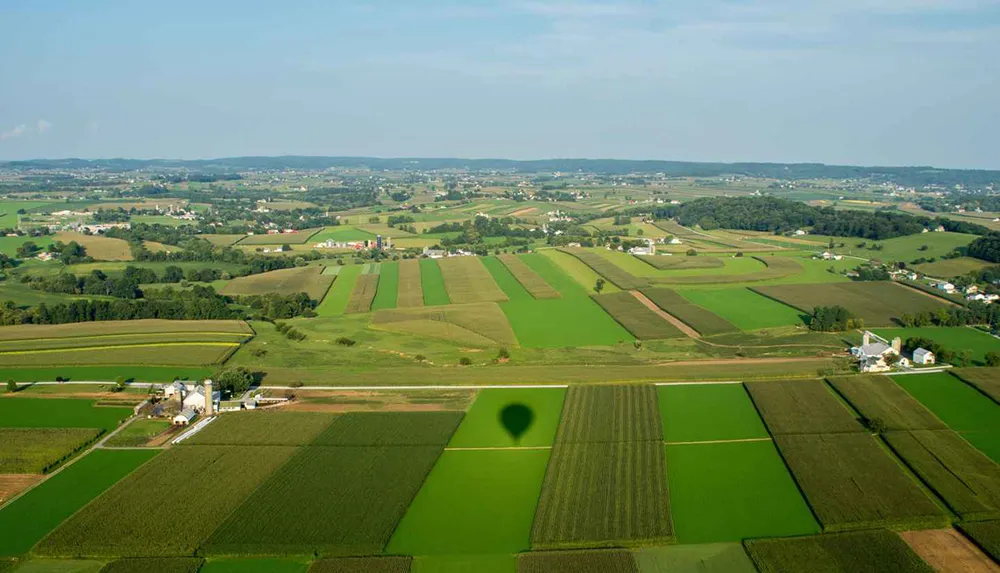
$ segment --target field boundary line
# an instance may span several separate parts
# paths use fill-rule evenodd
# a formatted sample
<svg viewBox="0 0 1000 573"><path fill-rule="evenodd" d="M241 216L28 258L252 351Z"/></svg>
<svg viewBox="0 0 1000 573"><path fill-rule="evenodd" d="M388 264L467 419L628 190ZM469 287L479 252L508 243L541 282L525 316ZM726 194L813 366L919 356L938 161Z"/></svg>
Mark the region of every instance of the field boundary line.
<svg viewBox="0 0 1000 573"><path fill-rule="evenodd" d="M551 450L554 446L498 446L496 447L445 447L443 451L492 451L515 450Z"/></svg>
<svg viewBox="0 0 1000 573"><path fill-rule="evenodd" d="M643 305L648 309L670 323L688 337L696 340L701 338L701 334L692 327L678 318L670 314L658 306L643 293L638 290L634 289L628 292Z"/></svg>
<svg viewBox="0 0 1000 573"><path fill-rule="evenodd" d="M654 382L653 385L656 386L681 385L710 385L733 384L741 384L744 382L740 380L727 380L723 381L696 381L674 382Z"/></svg>
<svg viewBox="0 0 1000 573"><path fill-rule="evenodd" d="M710 444L737 443L768 442L774 441L772 437L765 437L763 438L751 438L737 439L717 440L695 441L691 441L673 442L665 441L665 445L687 445Z"/></svg>

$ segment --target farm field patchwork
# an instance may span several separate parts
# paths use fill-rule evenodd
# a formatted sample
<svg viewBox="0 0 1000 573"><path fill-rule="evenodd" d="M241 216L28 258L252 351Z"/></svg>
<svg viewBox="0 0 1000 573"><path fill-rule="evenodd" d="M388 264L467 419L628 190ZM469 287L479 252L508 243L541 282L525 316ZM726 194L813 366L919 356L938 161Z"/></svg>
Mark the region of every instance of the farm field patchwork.
<svg viewBox="0 0 1000 573"><path fill-rule="evenodd" d="M517 573L639 573L639 569L634 556L626 549L598 549L594 550L540 552L533 552L521 554L517 557Z"/></svg>
<svg viewBox="0 0 1000 573"><path fill-rule="evenodd" d="M619 288L625 290L635 289L646 285L649 282L628 272L610 260L590 250L578 248L564 248L559 250L574 256L597 273Z"/></svg>
<svg viewBox="0 0 1000 573"><path fill-rule="evenodd" d="M155 450L97 450L88 454L10 504L0 509L0 556L12 556L26 553L50 531L93 499L157 454Z"/></svg>
<svg viewBox="0 0 1000 573"><path fill-rule="evenodd" d="M496 303L483 302L462 304L391 309L378 311L373 314L371 324L375 328L442 339L466 346L518 345L518 341L506 315Z"/></svg>
<svg viewBox="0 0 1000 573"><path fill-rule="evenodd" d="M465 553L483 554L512 553L528 549L533 518L550 454L546 449L532 450L502 450L446 451L442 454L399 525L386 549L390 553L402 553L422 555Z"/></svg>
<svg viewBox="0 0 1000 573"><path fill-rule="evenodd" d="M1000 404L1000 371L994 368L965 368L951 371L954 375L973 386Z"/></svg>
<svg viewBox="0 0 1000 573"><path fill-rule="evenodd" d="M422 282L420 262L418 259L407 259L399 262L398 294L395 306L399 308L419 307L424 305L424 295L422 286Z"/></svg>
<svg viewBox="0 0 1000 573"><path fill-rule="evenodd" d="M867 419L881 419L888 430L940 430L947 429L946 425L908 393L886 376L868 375L862 376L835 378L829 379L830 384L860 413Z"/></svg>
<svg viewBox="0 0 1000 573"><path fill-rule="evenodd" d="M752 382L746 384L747 389L771 434L823 434L863 432L863 427L823 381L800 381Z"/></svg>
<svg viewBox="0 0 1000 573"><path fill-rule="evenodd" d="M727 263L723 269L692 270L672 272L666 275L660 275L651 280L654 284L669 285L704 285L727 284L770 281L792 277L803 272L803 266L792 257L758 255L753 257L745 257L726 259ZM745 269L750 266L749 272L738 273L740 269Z"/></svg>
<svg viewBox="0 0 1000 573"><path fill-rule="evenodd" d="M497 258L511 273L524 288L536 299L558 298L560 294L530 267L526 264L518 257L514 255L500 255Z"/></svg>
<svg viewBox="0 0 1000 573"><path fill-rule="evenodd" d="M129 245L125 240L95 235L86 235L81 233L64 231L55 234L55 240L65 243L76 242L85 248L86 254L96 260L109 261L129 261L133 259Z"/></svg>
<svg viewBox="0 0 1000 573"><path fill-rule="evenodd" d="M749 331L782 326L804 324L806 313L758 294L751 290L743 287L732 287L720 289L694 289L686 288L676 292L693 304L719 316L744 331Z"/></svg>
<svg viewBox="0 0 1000 573"><path fill-rule="evenodd" d="M612 386L570 386L566 394L557 437L557 443L625 442L630 441L662 441L663 435L656 387L651 385L616 385Z"/></svg>
<svg viewBox="0 0 1000 573"><path fill-rule="evenodd" d="M94 440L103 432L99 429L77 428L0 428L0 473L26 474L31 473L47 473L64 460Z"/></svg>
<svg viewBox="0 0 1000 573"><path fill-rule="evenodd" d="M922 328L898 328L876 329L872 331L890 341L894 337L901 337L904 343L908 338L916 337L929 339L940 344L945 348L957 352L968 349L971 353L971 358L976 366L985 366L985 355L989 352L1000 352L1000 340L981 330L969 327L924 327Z"/></svg>
<svg viewBox="0 0 1000 573"><path fill-rule="evenodd" d="M295 452L293 447L238 447L200 446L170 449L123 480L56 529L37 546L36 553L48 556L96 556L113 555L130 557L190 555L242 501ZM176 516L176 507L171 503L151 504L150 499L176 499L182 491L185 495L188 520L183 528L164 529L160 526ZM230 479L237 474L240 479Z"/></svg>
<svg viewBox="0 0 1000 573"><path fill-rule="evenodd" d="M28 324L0 327L0 341L36 341L60 338L93 338L108 336L168 334L172 333L189 335L198 334L214 334L253 335L253 331L246 322L235 320L172 320L142 319L141 320L111 321L49 325L40 325Z"/></svg>
<svg viewBox="0 0 1000 573"><path fill-rule="evenodd" d="M360 275L357 279L345 309L344 313L368 313L371 309L371 305L376 295L379 281L379 274L366 273Z"/></svg>
<svg viewBox="0 0 1000 573"><path fill-rule="evenodd" d="M536 254L522 255L522 259L538 272L536 267L529 262L531 258L543 257L568 276L572 278L576 286L582 289L585 294L591 292L596 282L601 276L580 260L572 255L556 249L542 249ZM606 282L603 292L608 293L621 290L612 283ZM552 285L564 295L566 294L558 285Z"/></svg>
<svg viewBox="0 0 1000 573"><path fill-rule="evenodd" d="M564 388L513 389L481 389L449 443L449 448L508 447L527 447L550 446L554 441L566 392ZM516 440L500 424L502 410L513 403L529 407L532 413L532 421L526 432Z"/></svg>
<svg viewBox="0 0 1000 573"><path fill-rule="evenodd" d="M644 288L640 291L660 308L691 327L703 336L708 336L730 332L735 332L739 330L736 326L719 316L705 309L690 302L675 291L663 288Z"/></svg>
<svg viewBox="0 0 1000 573"><path fill-rule="evenodd" d="M193 436L182 442L183 445L248 446L252 445L265 446L299 446L308 445L333 422L334 416L330 414L307 412L287 412L266 411L236 413L220 415L217 419Z"/></svg>
<svg viewBox="0 0 1000 573"><path fill-rule="evenodd" d="M825 531L832 531L878 527L915 527L946 525L948 521L942 510L919 488L916 481L904 472L900 466L872 436L866 433L842 433L838 434L788 434L775 436L775 441L784 459Z"/></svg>
<svg viewBox="0 0 1000 573"><path fill-rule="evenodd" d="M327 293L316 310L317 314L322 317L330 317L342 315L346 312L354 288L362 269L361 265L350 265L342 268L335 278Z"/></svg>
<svg viewBox="0 0 1000 573"><path fill-rule="evenodd" d="M507 298L507 301L525 301L534 299L527 289L518 281L508 268L496 257L483 257L482 262L493 278L499 288L503 291Z"/></svg>
<svg viewBox="0 0 1000 573"><path fill-rule="evenodd" d="M668 442L701 442L725 440L767 439L769 435L745 389L742 384L693 384L689 385L666 385L657 387L664 439Z"/></svg>
<svg viewBox="0 0 1000 573"><path fill-rule="evenodd" d="M335 416L333 420L312 442L312 446L444 446L449 440L462 420L465 412L445 411L437 412L351 412Z"/></svg>
<svg viewBox="0 0 1000 573"><path fill-rule="evenodd" d="M940 309L948 307L946 303L937 298L891 282L851 282L808 285L784 285L753 287L754 291L810 314L815 307L841 305L863 320L867 326L884 326L893 325L895 320L905 314L911 315L926 311L935 312Z"/></svg>
<svg viewBox="0 0 1000 573"><path fill-rule="evenodd" d="M747 550L762 573L787 573L798 571L836 572L841 571L891 571L897 573L933 573L934 569L917 556L903 540L888 530L864 531L786 539L762 539L745 541Z"/></svg>
<svg viewBox="0 0 1000 573"><path fill-rule="evenodd" d="M438 305L446 305L451 303L446 289L443 275L440 267L436 259L420 259L419 266L420 264L421 283L424 297L424 304L429 306Z"/></svg>
<svg viewBox="0 0 1000 573"><path fill-rule="evenodd" d="M85 399L61 398L31 398L20 395L0 399L0 427L15 428L44 428L48 427L71 428L96 428L110 430L118 426L119 422L132 414L132 408L96 406L94 401Z"/></svg>
<svg viewBox="0 0 1000 573"><path fill-rule="evenodd" d="M671 512L678 543L696 543L738 541L750 537L788 536L818 533L820 529L773 444L769 441L666 445L666 451Z"/></svg>
<svg viewBox="0 0 1000 573"><path fill-rule="evenodd" d="M508 300L506 296L494 280L490 273L478 257L450 257L437 260L450 301L457 304L476 302L487 302Z"/></svg>
<svg viewBox="0 0 1000 573"><path fill-rule="evenodd" d="M705 544L654 547L632 550L641 573L758 573L741 543L709 543Z"/></svg>
<svg viewBox="0 0 1000 573"><path fill-rule="evenodd" d="M629 292L594 295L594 299L603 309L637 338L645 340L672 338L682 338L686 335L670 322L648 308Z"/></svg>
<svg viewBox="0 0 1000 573"><path fill-rule="evenodd" d="M372 311L383 309L391 309L396 308L399 291L399 262L388 261L381 263L379 274L379 280L377 292L371 306Z"/></svg>
<svg viewBox="0 0 1000 573"><path fill-rule="evenodd" d="M268 293L293 294L300 292L306 292L311 299L319 301L323 299L335 277L323 274L323 268L318 266L308 266L276 270L258 274L234 278L220 290L220 294L231 295L260 295Z"/></svg>

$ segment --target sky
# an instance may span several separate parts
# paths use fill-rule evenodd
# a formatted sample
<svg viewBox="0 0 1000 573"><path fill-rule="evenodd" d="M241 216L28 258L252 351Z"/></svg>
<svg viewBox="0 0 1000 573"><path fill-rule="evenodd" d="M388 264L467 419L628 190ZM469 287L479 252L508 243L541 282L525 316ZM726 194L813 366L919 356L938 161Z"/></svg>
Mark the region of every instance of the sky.
<svg viewBox="0 0 1000 573"><path fill-rule="evenodd" d="M342 0L230 1L0 0L0 159L81 157L204 158L250 155L513 158L603 158L726 161L816 162L859 165L917 165L1000 169L1000 0L790 0L506 1Z"/></svg>

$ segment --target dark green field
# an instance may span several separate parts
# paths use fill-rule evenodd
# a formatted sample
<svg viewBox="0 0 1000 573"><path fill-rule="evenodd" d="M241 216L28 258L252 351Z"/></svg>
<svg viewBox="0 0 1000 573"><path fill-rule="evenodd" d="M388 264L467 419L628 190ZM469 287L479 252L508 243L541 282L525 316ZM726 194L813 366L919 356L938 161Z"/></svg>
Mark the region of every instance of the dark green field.
<svg viewBox="0 0 1000 573"><path fill-rule="evenodd" d="M826 434L848 432L861 432L865 430L851 413L822 381L781 381L777 382L754 382L745 384L757 408L771 433L775 435L788 434Z"/></svg>
<svg viewBox="0 0 1000 573"><path fill-rule="evenodd" d="M934 569L918 557L901 538L888 531L872 531L868 532L856 532L788 539L748 540L745 545L761 573L788 573L800 571L835 572L854 572L933 573Z"/></svg>
<svg viewBox="0 0 1000 573"><path fill-rule="evenodd" d="M681 338L685 336L678 328L645 306L629 292L614 293L595 295L594 299L603 309L637 338L645 340L672 338Z"/></svg>

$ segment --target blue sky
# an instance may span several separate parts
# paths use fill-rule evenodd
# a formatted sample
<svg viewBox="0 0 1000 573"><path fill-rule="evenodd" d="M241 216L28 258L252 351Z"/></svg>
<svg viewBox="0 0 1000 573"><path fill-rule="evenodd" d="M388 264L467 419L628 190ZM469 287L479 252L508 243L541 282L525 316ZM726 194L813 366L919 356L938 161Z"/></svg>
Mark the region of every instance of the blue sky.
<svg viewBox="0 0 1000 573"><path fill-rule="evenodd" d="M47 157L207 157L286 154L520 158L595 157L727 161L762 161L1000 168L1000 64L1000 0L751 0L428 2L417 0L355 2L348 0L264 2L249 0L110 1L0 0L0 159Z"/></svg>

